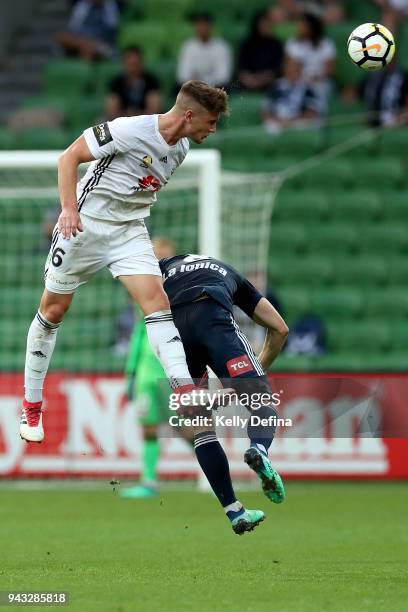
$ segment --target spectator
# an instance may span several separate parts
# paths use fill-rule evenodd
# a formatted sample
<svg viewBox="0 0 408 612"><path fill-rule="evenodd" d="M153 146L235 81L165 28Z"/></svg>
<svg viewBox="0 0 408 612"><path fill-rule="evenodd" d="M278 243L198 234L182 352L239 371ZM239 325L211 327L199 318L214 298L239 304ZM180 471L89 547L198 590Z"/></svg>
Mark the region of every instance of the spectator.
<svg viewBox="0 0 408 612"><path fill-rule="evenodd" d="M302 79L301 72L301 67L299 62L288 57L285 59L284 74L267 92L263 112L263 119L267 133L277 134L281 129L301 124L316 119L322 114L322 110L319 106L319 102L312 87L307 82Z"/></svg>
<svg viewBox="0 0 408 612"><path fill-rule="evenodd" d="M111 120L119 116L126 116L144 114L152 114L159 113L161 108L161 99L159 82L153 75L143 69L143 54L141 48L134 46L125 50L123 56L123 72L114 78L110 84L108 98L107 96L105 113L108 120Z"/></svg>
<svg viewBox="0 0 408 612"><path fill-rule="evenodd" d="M303 14L298 23L298 32L296 37L289 40L286 44L285 51L287 56L300 63L301 69L301 78L311 86L322 110L326 110L330 89L330 78L334 71L336 53L336 49L333 41L324 35L324 27L322 22L319 18L309 14Z"/></svg>
<svg viewBox="0 0 408 612"><path fill-rule="evenodd" d="M196 36L186 41L183 45L179 54L177 72L177 80L179 85L186 81L194 79L203 81L213 86L222 87L228 87L232 76L232 54L231 49L227 42L222 39L213 36L213 21L210 15L203 13L194 15L193 20Z"/></svg>
<svg viewBox="0 0 408 612"><path fill-rule="evenodd" d="M67 31L62 32L57 35L57 40L69 55L76 56L89 61L101 58L109 58L115 55L115 42L119 19L119 10L115 0L80 0L73 7Z"/></svg>
<svg viewBox="0 0 408 612"><path fill-rule="evenodd" d="M363 86L363 95L368 114L368 119L371 126L392 126L408 124L408 73L400 68L396 62L394 61L382 71L370 74Z"/></svg>
<svg viewBox="0 0 408 612"><path fill-rule="evenodd" d="M317 357L327 353L327 334L326 327L323 321L318 315L311 313L304 313L291 327L285 349L286 355L305 355Z"/></svg>
<svg viewBox="0 0 408 612"><path fill-rule="evenodd" d="M274 20L278 23L299 18L302 13L306 12L320 18L326 23L337 23L342 21L345 17L343 8L341 4L338 0L278 0L278 5L272 11Z"/></svg>
<svg viewBox="0 0 408 612"><path fill-rule="evenodd" d="M238 63L238 75L239 81L242 87L249 90L265 90L281 72L283 56L283 47L281 42L272 34L273 22L272 10L264 10L258 12L253 19L249 36L243 42L240 51Z"/></svg>

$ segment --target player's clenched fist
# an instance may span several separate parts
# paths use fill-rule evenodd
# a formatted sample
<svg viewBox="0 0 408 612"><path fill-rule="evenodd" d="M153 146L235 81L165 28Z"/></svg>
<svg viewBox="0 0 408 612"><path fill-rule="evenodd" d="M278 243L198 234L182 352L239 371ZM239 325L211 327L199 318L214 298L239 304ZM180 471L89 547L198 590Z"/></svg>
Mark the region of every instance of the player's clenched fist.
<svg viewBox="0 0 408 612"><path fill-rule="evenodd" d="M82 232L83 228L80 216L77 210L63 210L60 215L58 221L58 229L59 231L65 239L69 239L71 235L75 236L77 235L77 231Z"/></svg>

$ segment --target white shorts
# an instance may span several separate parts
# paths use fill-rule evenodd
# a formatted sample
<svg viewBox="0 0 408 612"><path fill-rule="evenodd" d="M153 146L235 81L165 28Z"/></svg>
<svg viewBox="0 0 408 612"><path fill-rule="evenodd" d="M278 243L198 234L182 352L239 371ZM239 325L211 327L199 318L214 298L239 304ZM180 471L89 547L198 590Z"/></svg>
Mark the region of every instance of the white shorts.
<svg viewBox="0 0 408 612"><path fill-rule="evenodd" d="M69 240L64 239L55 226L52 243L45 267L45 286L49 291L60 294L68 294L73 292L81 285L91 279L94 274L104 267L108 267L114 279L122 275L132 275L145 274L161 276L161 272L143 219L124 222L113 222L92 218L81 213L81 219L84 232L78 232L76 237L71 236Z"/></svg>

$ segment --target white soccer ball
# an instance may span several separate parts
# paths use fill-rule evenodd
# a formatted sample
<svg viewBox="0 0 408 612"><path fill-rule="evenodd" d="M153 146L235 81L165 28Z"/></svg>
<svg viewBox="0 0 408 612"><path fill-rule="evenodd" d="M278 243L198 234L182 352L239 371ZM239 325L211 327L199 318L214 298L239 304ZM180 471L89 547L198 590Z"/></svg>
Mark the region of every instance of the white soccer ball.
<svg viewBox="0 0 408 612"><path fill-rule="evenodd" d="M379 24L373 23L366 23L357 27L351 34L348 40L347 47L348 53L352 61L359 67L368 71L377 71L382 69L390 63L394 56L395 50L395 42L392 33L385 27Z"/></svg>

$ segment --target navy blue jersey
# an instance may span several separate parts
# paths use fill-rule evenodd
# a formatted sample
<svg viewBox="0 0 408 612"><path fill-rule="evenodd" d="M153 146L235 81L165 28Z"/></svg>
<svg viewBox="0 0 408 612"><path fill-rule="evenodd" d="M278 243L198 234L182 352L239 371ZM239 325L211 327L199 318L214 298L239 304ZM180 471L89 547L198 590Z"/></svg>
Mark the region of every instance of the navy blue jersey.
<svg viewBox="0 0 408 612"><path fill-rule="evenodd" d="M160 259L159 263L163 276L164 287L172 307L190 303L203 296L210 297L227 310L232 313L234 304L242 309L251 318L255 308L262 296L255 287L232 267L217 259L198 255L179 255L171 258Z"/></svg>

